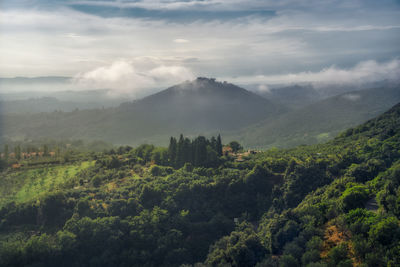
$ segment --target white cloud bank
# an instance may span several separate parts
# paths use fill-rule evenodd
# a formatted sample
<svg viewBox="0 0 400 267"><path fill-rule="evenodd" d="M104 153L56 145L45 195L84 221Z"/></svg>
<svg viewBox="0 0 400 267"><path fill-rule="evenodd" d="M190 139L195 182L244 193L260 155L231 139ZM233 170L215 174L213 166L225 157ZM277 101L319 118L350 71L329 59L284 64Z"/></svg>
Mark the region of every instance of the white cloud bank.
<svg viewBox="0 0 400 267"><path fill-rule="evenodd" d="M346 69L341 69L334 66L329 67L317 72L303 72L278 75L266 75L244 76L233 78L225 78L235 83L246 84L253 84L257 83L262 85L269 84L286 84L307 83L311 83L315 86L321 86L330 84L343 85L360 85L360 84L386 80L396 82L400 81L400 59L395 59L390 61L381 63L372 60L360 62L354 67Z"/></svg>
<svg viewBox="0 0 400 267"><path fill-rule="evenodd" d="M165 65L160 59L143 57L130 60L117 60L108 65L96 68L86 72L82 72L76 75L73 80L77 87L88 89L110 89L110 96L119 96L124 95L135 98L143 97L157 91L182 82L194 79L195 75L189 68L178 65ZM395 59L391 61L381 63L374 61L364 61L351 68L345 69L341 69L334 66L329 67L317 72L303 72L280 75L266 75L244 76L232 78L222 78L220 79L239 84L259 84L257 91L268 92L270 89L268 85L281 84L293 84L312 83L316 88L328 85L344 86L349 85L361 85L367 83L381 81L382 80L400 82L400 59ZM355 95L349 95L345 98L352 101L358 100L359 96Z"/></svg>
<svg viewBox="0 0 400 267"><path fill-rule="evenodd" d="M129 61L125 60L119 60L112 63L110 65L99 67L89 71L77 74L74 78L74 83L80 87L91 89L98 89L100 88L111 89L110 96L115 96L126 95L132 97L142 97L153 92L158 88L164 88L184 81L193 79L194 75L189 69L182 66L174 65L160 65L156 60L142 59ZM138 64L139 60L143 63L144 60L147 64Z"/></svg>

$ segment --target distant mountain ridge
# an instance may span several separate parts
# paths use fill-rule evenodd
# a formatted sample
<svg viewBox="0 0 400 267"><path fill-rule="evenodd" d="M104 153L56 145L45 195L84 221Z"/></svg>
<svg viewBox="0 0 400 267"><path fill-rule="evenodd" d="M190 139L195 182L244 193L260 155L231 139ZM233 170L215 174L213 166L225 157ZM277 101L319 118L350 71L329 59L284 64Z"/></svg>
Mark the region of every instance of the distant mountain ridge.
<svg viewBox="0 0 400 267"><path fill-rule="evenodd" d="M289 85L283 85L271 87L268 87L264 90L257 90L258 94L272 101L283 105L290 109L296 109L306 107L306 106L331 97L355 91L360 91L378 88L399 88L400 83L392 81L382 80L383 81L370 82L359 84L328 84L316 86L310 83L306 83Z"/></svg>
<svg viewBox="0 0 400 267"><path fill-rule="evenodd" d="M340 132L350 127L353 127L374 117L379 115L400 101L400 86L395 87L384 87L348 92L321 100L301 108L283 114L274 120L265 120L239 132L226 133L225 137L229 136L230 139L237 139L247 146L254 147L292 147L301 144L312 144L326 141L332 138Z"/></svg>
<svg viewBox="0 0 400 267"><path fill-rule="evenodd" d="M201 77L193 81L180 84L169 88L153 95L144 98L131 104L127 103L121 105L121 108L131 113L147 111L147 119L153 118L156 119L160 118L183 130L188 129L187 125L190 124L193 130L237 129L275 115L281 114L285 109L247 90L226 82L218 82L214 79L203 78Z"/></svg>
<svg viewBox="0 0 400 267"><path fill-rule="evenodd" d="M0 84L5 83L36 83L34 82L41 83L52 83L67 82L72 79L71 77L63 76L41 76L37 77L16 77L8 78L0 77Z"/></svg>
<svg viewBox="0 0 400 267"><path fill-rule="evenodd" d="M0 100L0 112L5 113L15 113L19 114L28 113L37 113L46 112L63 111L68 112L72 111L76 109L90 109L101 108L105 106L101 103L95 102L87 102L65 101L61 101L56 98L52 97L41 97L39 98L31 98L23 100L10 100L6 101Z"/></svg>
<svg viewBox="0 0 400 267"><path fill-rule="evenodd" d="M5 115L5 136L17 136L33 139L39 137L93 139L100 139L119 144L127 143L134 144L150 141L157 143L157 139L165 141L165 137L180 133L191 134L195 135L201 133L225 131L240 129L256 122L276 116L285 111L283 107L244 89L226 82L218 82L214 79L198 78L193 81L180 84L139 100L122 104L117 108L77 111L67 113L63 112L27 115Z"/></svg>
<svg viewBox="0 0 400 267"><path fill-rule="evenodd" d="M43 138L64 139L103 140L111 143L136 145L144 143L151 143L165 146L169 136L177 136L182 133L188 136L223 134L225 141L238 140L246 147L267 148L275 146L280 147L291 147L301 144L310 144L322 142L330 139L343 130L361 123L383 112L400 101L400 86L392 86L348 92L346 88L334 91L346 90L346 93L327 98L320 100L318 95L313 96L313 88L294 87L295 92L291 92L289 87L280 92L275 91L275 98L267 99L228 82L219 82L214 79L200 77L192 81L181 83L139 100L126 102L116 107L79 110L68 112L51 112L32 114L4 114L0 117L2 121L1 134L6 139L18 140ZM305 98L300 99L296 108L290 106L290 102L296 103L295 96L304 94ZM278 102L278 96L283 100ZM93 94L86 94L89 98Z"/></svg>

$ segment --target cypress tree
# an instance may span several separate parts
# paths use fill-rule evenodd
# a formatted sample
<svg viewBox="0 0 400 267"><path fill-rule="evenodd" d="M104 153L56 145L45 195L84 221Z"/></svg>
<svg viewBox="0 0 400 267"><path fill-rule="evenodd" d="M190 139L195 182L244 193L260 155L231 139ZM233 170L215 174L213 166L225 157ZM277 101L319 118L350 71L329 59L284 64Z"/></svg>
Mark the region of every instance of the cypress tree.
<svg viewBox="0 0 400 267"><path fill-rule="evenodd" d="M219 134L217 138L216 145L216 150L219 156L222 156L222 142L220 134Z"/></svg>
<svg viewBox="0 0 400 267"><path fill-rule="evenodd" d="M168 150L168 155L170 163L173 166L175 166L177 155L177 142L175 138L173 137L171 137L170 140L170 142Z"/></svg>
<svg viewBox="0 0 400 267"><path fill-rule="evenodd" d="M217 141L215 137L213 135L210 140L210 142L211 148L215 150L216 152L217 150Z"/></svg>
<svg viewBox="0 0 400 267"><path fill-rule="evenodd" d="M184 163L188 162L193 163L192 154L192 146L191 141L187 138L185 138L184 141L183 147L183 151Z"/></svg>
<svg viewBox="0 0 400 267"><path fill-rule="evenodd" d="M177 154L176 167L179 168L183 166L185 162L184 153L184 141L183 134L181 134L177 145Z"/></svg>
<svg viewBox="0 0 400 267"><path fill-rule="evenodd" d="M201 136L200 135L197 139L196 137L195 155L195 159L194 160L195 166L203 166L207 161L207 141L205 137Z"/></svg>

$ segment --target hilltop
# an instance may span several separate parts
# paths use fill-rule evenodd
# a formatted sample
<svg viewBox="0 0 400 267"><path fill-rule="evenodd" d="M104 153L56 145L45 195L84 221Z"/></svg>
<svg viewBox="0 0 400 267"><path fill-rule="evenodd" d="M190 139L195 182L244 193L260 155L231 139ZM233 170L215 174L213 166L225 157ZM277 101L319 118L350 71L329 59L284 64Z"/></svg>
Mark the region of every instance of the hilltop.
<svg viewBox="0 0 400 267"><path fill-rule="evenodd" d="M40 137L61 138L98 139L120 144L124 143L137 144L153 140L166 140L169 135L182 133L193 134L234 130L242 128L261 120L270 118L279 114L286 110L281 106L277 105L253 93L229 83L215 81L215 79L199 78L193 81L180 84L139 100L124 103L115 108L87 110L68 112L43 113L28 115L13 114L5 116L5 135L9 137L21 136L31 139L36 139Z"/></svg>
<svg viewBox="0 0 400 267"><path fill-rule="evenodd" d="M209 136L222 133L227 140L237 140L247 147L258 148L283 147L292 147L302 144L314 144L330 140L340 132L381 114L400 100L400 87L396 85L353 91L348 88L336 88L330 93L347 91L330 97L312 87L296 86L273 89L270 94L263 97L228 82L219 82L214 79L201 77L171 87L141 99L125 102L115 107L103 108L101 103L79 103L75 101L59 101L54 98L48 98L0 102L1 119L3 124L1 135L4 139L19 142L24 140L53 139L57 140L70 139L81 139L86 141L101 140L115 144L125 144L136 145L146 143L166 145L169 136L183 133L188 136L204 135ZM84 92L82 96L85 101L95 98L96 92ZM106 91L98 91L99 99L104 99ZM51 110L57 106L61 107L55 112L38 112ZM63 97L72 98L72 94L62 93Z"/></svg>

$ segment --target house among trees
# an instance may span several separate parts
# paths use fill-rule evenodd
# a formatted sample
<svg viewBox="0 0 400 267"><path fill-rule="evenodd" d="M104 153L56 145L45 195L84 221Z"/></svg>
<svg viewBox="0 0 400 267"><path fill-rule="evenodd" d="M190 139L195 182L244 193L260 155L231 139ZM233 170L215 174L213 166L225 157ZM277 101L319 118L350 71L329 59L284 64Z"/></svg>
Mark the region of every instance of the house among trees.
<svg viewBox="0 0 400 267"><path fill-rule="evenodd" d="M233 149L228 145L227 145L223 147L222 152L224 156L232 155L233 153Z"/></svg>

